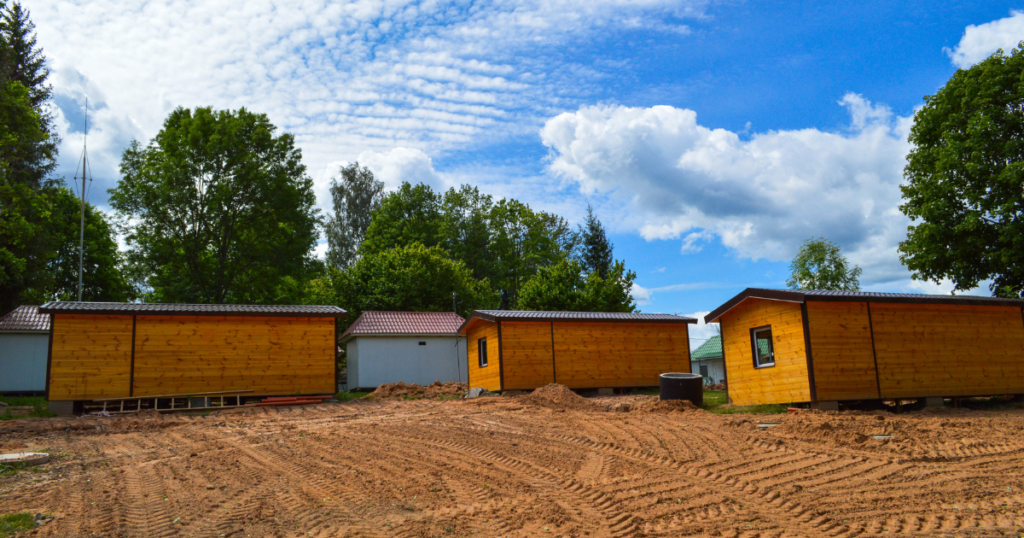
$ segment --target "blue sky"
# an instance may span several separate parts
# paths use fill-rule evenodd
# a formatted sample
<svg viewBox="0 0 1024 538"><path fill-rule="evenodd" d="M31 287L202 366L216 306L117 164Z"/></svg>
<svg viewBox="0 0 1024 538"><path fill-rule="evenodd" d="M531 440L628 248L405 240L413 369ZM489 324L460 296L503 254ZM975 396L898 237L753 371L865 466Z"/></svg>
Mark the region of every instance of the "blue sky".
<svg viewBox="0 0 1024 538"><path fill-rule="evenodd" d="M95 0L88 2L27 2L51 65L62 138L61 170L70 177L81 149L81 107L87 95L93 105L90 149L96 181L89 200L105 208L106 189L116 184L119 155L132 139L150 140L174 106L244 107L268 113L277 126L295 134L324 209L329 179L341 164L358 159L392 187L404 180L426 182L440 189L467 182L497 196L515 197L578 222L589 202L609 229L617 252L638 275L636 293L644 311L692 314L710 310L747 286L783 287L790 258L805 238L821 235L837 241L864 272L862 284L870 290L948 293L950 285L912 282L894 250L909 224L896 209L912 111L956 71L1024 38L1024 6L1005 2L685 2L594 0L552 3L488 1L224 2Z"/></svg>

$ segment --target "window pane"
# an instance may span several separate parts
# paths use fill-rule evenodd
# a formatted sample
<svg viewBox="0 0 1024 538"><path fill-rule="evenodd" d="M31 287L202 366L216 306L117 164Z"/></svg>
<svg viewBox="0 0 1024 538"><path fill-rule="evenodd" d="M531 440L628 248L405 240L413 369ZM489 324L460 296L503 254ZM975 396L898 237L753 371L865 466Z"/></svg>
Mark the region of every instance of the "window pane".
<svg viewBox="0 0 1024 538"><path fill-rule="evenodd" d="M766 329L755 332L755 345L757 352L757 363L759 366L773 364L774 358L771 329Z"/></svg>
<svg viewBox="0 0 1024 538"><path fill-rule="evenodd" d="M482 338L478 340L478 353L479 367L483 368L487 366L487 351L486 338Z"/></svg>

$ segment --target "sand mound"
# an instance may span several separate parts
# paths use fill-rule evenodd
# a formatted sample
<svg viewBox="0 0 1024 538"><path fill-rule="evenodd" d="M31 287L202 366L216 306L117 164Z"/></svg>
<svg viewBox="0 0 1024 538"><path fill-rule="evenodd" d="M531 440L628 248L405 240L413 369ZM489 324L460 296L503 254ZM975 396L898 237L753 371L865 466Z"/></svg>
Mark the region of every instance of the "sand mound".
<svg viewBox="0 0 1024 538"><path fill-rule="evenodd" d="M464 383L447 382L447 383L435 382L427 386L397 382L399 383L385 384L380 386L366 398L383 400L390 399L434 399L441 396L460 396L468 390L468 385Z"/></svg>
<svg viewBox="0 0 1024 538"><path fill-rule="evenodd" d="M538 406L556 409L575 410L594 410L598 408L596 404L580 396L564 385L552 383L535 390L530 394L518 397L518 399L525 403Z"/></svg>

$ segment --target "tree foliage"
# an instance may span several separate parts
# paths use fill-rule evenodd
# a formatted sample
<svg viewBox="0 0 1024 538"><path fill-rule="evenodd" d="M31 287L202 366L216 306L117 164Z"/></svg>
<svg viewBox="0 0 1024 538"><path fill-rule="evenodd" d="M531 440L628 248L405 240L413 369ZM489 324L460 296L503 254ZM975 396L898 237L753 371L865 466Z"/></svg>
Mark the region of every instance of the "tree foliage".
<svg viewBox="0 0 1024 538"><path fill-rule="evenodd" d="M464 316L475 309L493 308L498 299L486 280L477 280L461 261L453 259L440 246L428 247L415 243L363 256L346 271L331 270L328 281L322 280L311 283L308 294L310 298L330 299L332 291L334 302L327 304L338 304L349 311L349 320L355 320L362 312L370 310L438 311L455 311Z"/></svg>
<svg viewBox="0 0 1024 538"><path fill-rule="evenodd" d="M372 220L372 214L379 208L383 195L384 183L375 179L371 171L356 162L342 168L340 172L341 181L333 177L330 189L333 203L334 215L329 217L325 225L325 230L328 242L327 263L337 269L348 267L358 259L358 251Z"/></svg>
<svg viewBox="0 0 1024 538"><path fill-rule="evenodd" d="M151 290L150 299L161 302L227 303L270 303L290 301L291 290L301 290L312 268L311 250L316 241L319 218L311 182L290 134L275 135L276 129L265 115L246 111L215 111L209 108L179 109L172 112L151 144L145 147L136 142L123 154L121 165L122 178L111 192L111 205L129 226L127 236L131 259Z"/></svg>
<svg viewBox="0 0 1024 538"><path fill-rule="evenodd" d="M613 263L604 278L596 272L586 272L581 263L575 260L566 259L553 266L541 268L535 276L525 283L519 297L519 308L527 310L562 311L618 312L633 312L637 309L630 293L636 274L625 269L624 262L618 261Z"/></svg>
<svg viewBox="0 0 1024 538"><path fill-rule="evenodd" d="M909 227L907 239L899 246L901 261L912 271L915 278L937 282L949 278L957 290L973 289L986 279L993 279L991 289L996 296L1024 297L1024 179L1024 48L1018 47L1008 55L1000 51L969 69L961 69L935 94L925 98L925 105L915 113L909 140L913 144L904 173L907 184L902 187L904 202L900 209L915 223Z"/></svg>
<svg viewBox="0 0 1024 538"><path fill-rule="evenodd" d="M430 247L438 245L441 216L440 209L441 197L427 185L423 184L414 185L404 182L399 189L387 194L381 202L380 207L375 211L360 250L361 255L371 255L380 253L391 248L407 246L417 243Z"/></svg>
<svg viewBox="0 0 1024 538"><path fill-rule="evenodd" d="M792 289L821 290L836 290L855 291L859 290L859 278L862 273L862 269L856 266L852 266L842 253L838 245L824 238L811 238L804 242L799 252L790 265L791 276L786 284Z"/></svg>
<svg viewBox="0 0 1024 538"><path fill-rule="evenodd" d="M613 247L607 237L604 227L594 214L592 206L588 204L586 217L578 232L579 238L580 259L585 273L596 273L604 279L613 265Z"/></svg>

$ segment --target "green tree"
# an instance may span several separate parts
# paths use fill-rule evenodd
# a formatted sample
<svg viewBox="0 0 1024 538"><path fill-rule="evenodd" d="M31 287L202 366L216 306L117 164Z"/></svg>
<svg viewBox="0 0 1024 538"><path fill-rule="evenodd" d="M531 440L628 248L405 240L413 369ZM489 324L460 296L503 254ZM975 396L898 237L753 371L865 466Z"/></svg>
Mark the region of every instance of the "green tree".
<svg viewBox="0 0 1024 538"><path fill-rule="evenodd" d="M637 305L629 293L636 276L634 272L626 270L623 261L614 262L609 269L606 277L602 277L596 272L586 273L578 260L563 260L555 265L539 269L538 274L524 284L519 296L519 308L526 310L561 311L617 312L634 312Z"/></svg>
<svg viewBox="0 0 1024 538"><path fill-rule="evenodd" d="M513 199L503 199L494 205L490 214L491 234L490 249L494 274L494 284L501 294L501 309L517 309L520 287L536 274L540 268L550 266L564 259L566 253L560 250L556 238L549 227L550 219L530 209L529 206Z"/></svg>
<svg viewBox="0 0 1024 538"><path fill-rule="evenodd" d="M443 249L415 243L363 256L346 271L331 270L330 285L321 280L313 283L307 289L310 298L322 301L329 297L327 289L333 286L337 303L349 311L349 321L355 320L363 311L372 310L435 311L455 311L464 316L475 309L492 308L497 304L497 297L486 280L476 280L461 261L452 259Z"/></svg>
<svg viewBox="0 0 1024 538"><path fill-rule="evenodd" d="M804 242L799 252L794 258L790 266L791 276L786 284L792 289L821 290L834 290L855 291L859 290L859 278L862 273L861 267L851 266L838 245L824 238L811 238Z"/></svg>
<svg viewBox="0 0 1024 538"><path fill-rule="evenodd" d="M394 248L418 243L431 247L439 244L441 223L440 196L427 185L423 184L413 185L404 181L399 190L386 194L373 215L359 253L364 256L370 255Z"/></svg>
<svg viewBox="0 0 1024 538"><path fill-rule="evenodd" d="M288 300L294 293L281 290L301 290L315 265L311 256L319 221L312 184L291 134L275 135L276 128L265 115L246 111L215 111L209 108L179 109L172 112L151 144L145 148L136 141L124 152L121 164L122 179L111 192L111 205L128 228L127 239L130 259L151 289L151 299L161 302L227 303L268 303Z"/></svg>
<svg viewBox="0 0 1024 538"><path fill-rule="evenodd" d="M441 203L440 244L453 258L463 261L477 279L488 279L493 277L492 258L490 247L491 232L490 227L490 212L494 202L490 196L480 193L477 188L464 185L459 188L451 188L444 195Z"/></svg>
<svg viewBox="0 0 1024 538"><path fill-rule="evenodd" d="M607 237L604 227L594 214L592 206L588 204L587 213L584 224L580 226L578 233L580 240L580 259L585 272L590 273L596 273L603 278L607 275L613 263L613 247Z"/></svg>
<svg viewBox="0 0 1024 538"><path fill-rule="evenodd" d="M49 206L50 216L47 221L45 234L49 242L48 249L54 253L45 270L47 282L29 291L37 303L50 300L73 300L77 299L81 207L80 200L69 188L61 186L44 190ZM122 271L123 257L117 248L115 228L103 213L90 204L86 204L83 261L83 276L82 299L86 301L105 301L122 302L134 299L137 293Z"/></svg>
<svg viewBox="0 0 1024 538"><path fill-rule="evenodd" d="M325 229L329 247L326 258L328 264L339 269L348 267L358 259L358 251L372 220L373 213L380 205L383 197L384 183L375 179L371 171L355 162L340 169L341 181L333 177L330 191L332 196L334 215L328 218Z"/></svg>
<svg viewBox="0 0 1024 538"><path fill-rule="evenodd" d="M0 77L6 83L17 82L27 90L27 101L33 112L40 131L47 136L30 136L21 141L23 148L16 160L9 161L12 177L18 181L24 181L34 187L51 185L55 182L50 176L56 167L57 148L60 140L53 123L53 115L47 105L52 95L52 88L47 82L49 75L42 49L38 48L33 24L28 13L18 1L8 5L0 0L0 72Z"/></svg>
<svg viewBox="0 0 1024 538"><path fill-rule="evenodd" d="M914 278L938 282L949 278L957 290L973 289L986 279L993 279L990 289L996 296L1024 297L1024 164L1024 48L1018 47L1007 56L1001 51L968 69L959 69L937 94L925 97L925 105L915 113L909 140L913 145L904 172L906 184L901 186L904 202L899 208L915 223L909 227L907 239L899 245L900 259L913 273Z"/></svg>

